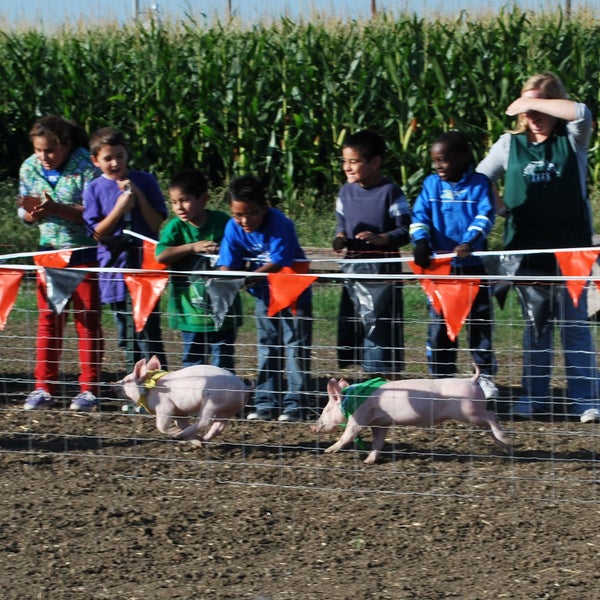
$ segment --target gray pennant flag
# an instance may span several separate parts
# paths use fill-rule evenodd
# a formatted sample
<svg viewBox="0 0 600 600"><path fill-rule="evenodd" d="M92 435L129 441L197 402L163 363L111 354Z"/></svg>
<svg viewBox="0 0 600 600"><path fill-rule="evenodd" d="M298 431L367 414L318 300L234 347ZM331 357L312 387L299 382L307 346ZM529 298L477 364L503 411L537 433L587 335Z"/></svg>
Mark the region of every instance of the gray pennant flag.
<svg viewBox="0 0 600 600"><path fill-rule="evenodd" d="M216 327L220 328L224 320L231 308L240 289L244 286L245 278L209 278L206 285L206 292L210 300L212 308L212 316Z"/></svg>
<svg viewBox="0 0 600 600"><path fill-rule="evenodd" d="M68 302L72 294L88 273L80 269L71 270L67 269L45 268L46 282L46 290L48 303L51 308L56 314L60 314Z"/></svg>
<svg viewBox="0 0 600 600"><path fill-rule="evenodd" d="M365 282L353 281L347 283L347 288L351 299L354 304L356 312L363 320L366 337L371 338L379 317L388 311L393 285L388 282Z"/></svg>

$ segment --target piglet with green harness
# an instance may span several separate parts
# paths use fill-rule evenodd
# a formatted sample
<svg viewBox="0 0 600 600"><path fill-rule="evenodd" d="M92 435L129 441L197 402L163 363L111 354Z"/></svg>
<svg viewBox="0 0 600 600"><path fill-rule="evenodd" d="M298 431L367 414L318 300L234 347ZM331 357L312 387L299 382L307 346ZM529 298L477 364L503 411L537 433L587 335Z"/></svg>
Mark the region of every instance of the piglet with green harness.
<svg viewBox="0 0 600 600"><path fill-rule="evenodd" d="M200 447L223 431L228 421L232 418L245 406L249 390L241 379L225 369L209 365L200 365L188 367L172 372L162 371L158 358L154 356L147 361L143 359L137 362L132 373L116 383L121 386L122 392L127 398L141 406L148 412L156 415L156 426L159 431L180 440L187 440ZM198 432L206 430L201 440L197 437Z"/></svg>
<svg viewBox="0 0 600 600"><path fill-rule="evenodd" d="M363 429L371 426L373 437L372 449L364 462L370 465L376 461L383 447L386 433L389 427L395 425L409 425L429 427L446 420L454 420L476 425L488 431L498 446L505 451L510 450L510 444L495 414L487 409L484 394L478 382L479 372L476 366L476 374L471 378L415 379L392 381L376 379L351 386L343 380L330 379L327 388L329 400L316 424L311 428L315 433L335 431L340 425L346 423L344 431L336 443L325 449L327 453L337 452L357 438Z"/></svg>

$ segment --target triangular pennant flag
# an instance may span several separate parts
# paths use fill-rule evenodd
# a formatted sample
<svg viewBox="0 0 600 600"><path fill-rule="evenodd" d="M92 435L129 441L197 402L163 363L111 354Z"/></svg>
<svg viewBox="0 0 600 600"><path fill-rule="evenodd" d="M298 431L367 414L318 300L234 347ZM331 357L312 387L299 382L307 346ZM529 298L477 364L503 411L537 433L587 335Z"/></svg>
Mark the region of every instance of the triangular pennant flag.
<svg viewBox="0 0 600 600"><path fill-rule="evenodd" d="M220 328L226 316L229 312L239 291L244 286L245 278L211 278L207 280L205 291L211 302L213 320L217 328Z"/></svg>
<svg viewBox="0 0 600 600"><path fill-rule="evenodd" d="M49 268L45 268L44 273L45 277L42 278L45 284L48 303L49 307L57 314L60 314L68 302L72 294L87 275L86 271L79 269Z"/></svg>
<svg viewBox="0 0 600 600"><path fill-rule="evenodd" d="M449 275L451 272L451 265L452 257L446 258L435 258L427 269L418 266L412 261L407 262L415 275L421 274L430 275ZM437 296L435 294L435 280L431 279L421 279L420 283L431 303L434 309L438 314L442 313L442 307Z"/></svg>
<svg viewBox="0 0 600 600"><path fill-rule="evenodd" d="M347 283L347 289L350 297L354 305L357 315L359 315L364 325L365 337L377 345L380 345L372 337L376 327L378 319L389 311L389 306L393 290L393 285L388 281L375 282L353 281Z"/></svg>
<svg viewBox="0 0 600 600"><path fill-rule="evenodd" d="M140 273L131 274L127 272L124 276L125 282L129 290L132 301L133 315L134 323L136 332L140 332L144 327L149 316L159 299L170 277L166 274Z"/></svg>
<svg viewBox="0 0 600 600"><path fill-rule="evenodd" d="M145 270L162 270L166 269L166 265L157 261L155 257L156 244L148 241L149 240L143 240L142 259L142 263L141 268Z"/></svg>
<svg viewBox="0 0 600 600"><path fill-rule="evenodd" d="M66 249L54 252L41 254L33 256L34 263L38 266L43 267L56 268L58 269L66 267L70 261L72 250Z"/></svg>
<svg viewBox="0 0 600 600"><path fill-rule="evenodd" d="M24 273L22 270L7 269L0 269L0 331L5 328L8 316L16 300L20 284Z"/></svg>
<svg viewBox="0 0 600 600"><path fill-rule="evenodd" d="M292 267L283 267L278 273L268 273L267 277L269 285L269 289L270 299L268 311L268 316L272 317L280 311L291 306L292 313L296 314L296 302L299 297L318 277L312 276L298 275L299 271L307 272L309 263L297 263Z"/></svg>
<svg viewBox="0 0 600 600"><path fill-rule="evenodd" d="M553 300L552 288L550 284L539 284L537 285L515 285L515 288L525 309L528 319L533 329L536 341L537 341L550 321L553 310L552 304Z"/></svg>
<svg viewBox="0 0 600 600"><path fill-rule="evenodd" d="M442 308L442 312L446 325L447 333L450 340L455 341L470 311L474 300L479 290L480 279L463 279L454 281L436 281L434 293L437 298Z"/></svg>
<svg viewBox="0 0 600 600"><path fill-rule="evenodd" d="M581 279L568 279L570 277L586 277L590 275L593 265L597 260L600 253L600 248L597 250L575 251L569 252L556 252L555 256L562 273L567 279L567 289L572 299L574 306L577 307L580 296L587 283L587 280Z"/></svg>

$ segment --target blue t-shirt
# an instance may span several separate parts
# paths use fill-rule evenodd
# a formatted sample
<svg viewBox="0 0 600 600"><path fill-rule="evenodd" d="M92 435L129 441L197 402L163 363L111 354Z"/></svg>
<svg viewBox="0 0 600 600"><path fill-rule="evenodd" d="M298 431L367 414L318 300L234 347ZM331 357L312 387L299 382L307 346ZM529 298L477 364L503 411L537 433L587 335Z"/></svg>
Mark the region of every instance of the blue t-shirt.
<svg viewBox="0 0 600 600"><path fill-rule="evenodd" d="M248 270L252 271L268 263L273 263L282 267L291 267L296 261L306 259L305 254L299 243L294 223L279 210L275 208L269 208L259 228L252 232L245 232L242 228L234 219L230 219L225 228L224 236L221 241L219 258L217 264L233 270ZM268 304L269 300L268 283L266 277L248 289L251 294ZM299 304L310 300L311 293L310 288L299 297Z"/></svg>

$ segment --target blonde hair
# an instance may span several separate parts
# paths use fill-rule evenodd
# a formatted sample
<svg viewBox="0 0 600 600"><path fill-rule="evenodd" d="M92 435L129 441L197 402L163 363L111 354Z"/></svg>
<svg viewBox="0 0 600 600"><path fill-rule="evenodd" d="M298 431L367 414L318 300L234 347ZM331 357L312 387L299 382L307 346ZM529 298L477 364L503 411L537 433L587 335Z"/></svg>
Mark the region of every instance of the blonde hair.
<svg viewBox="0 0 600 600"><path fill-rule="evenodd" d="M543 98L550 99L567 99L568 95L565 86L559 77L551 72L547 71L532 75L523 85L521 89L521 95L528 91L538 91L543 94ZM522 133L527 130L526 119L525 115L521 114L518 118L517 124L515 128L511 133Z"/></svg>

